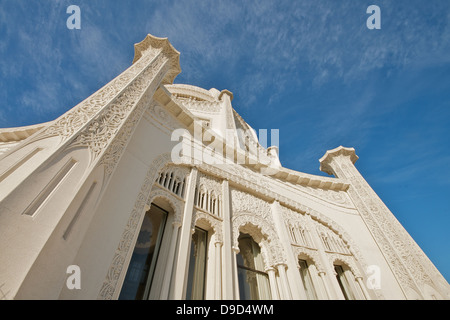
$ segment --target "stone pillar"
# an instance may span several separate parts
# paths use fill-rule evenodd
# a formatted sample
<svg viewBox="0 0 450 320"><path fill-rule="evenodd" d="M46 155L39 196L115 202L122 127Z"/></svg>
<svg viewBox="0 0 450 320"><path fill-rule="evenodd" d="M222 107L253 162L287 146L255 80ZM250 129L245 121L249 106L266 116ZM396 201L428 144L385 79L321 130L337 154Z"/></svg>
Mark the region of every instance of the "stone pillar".
<svg viewBox="0 0 450 320"><path fill-rule="evenodd" d="M276 278L275 269L271 267L266 270L267 274L268 272L270 286L271 290L272 299L275 300L280 300L280 297L277 283Z"/></svg>
<svg viewBox="0 0 450 320"><path fill-rule="evenodd" d="M424 293L419 289L427 285L437 288L444 297L449 293L448 286L442 276L432 263L374 191L359 172L354 164L358 159L353 148L340 147L330 150L320 159L320 169L329 174L347 180L350 184L348 193L381 251L407 298L416 298L414 292L419 293L424 297Z"/></svg>
<svg viewBox="0 0 450 320"><path fill-rule="evenodd" d="M297 263L296 268L297 268L296 271L298 272L300 279L300 281L297 286L299 289L299 291L301 298L299 299L303 300L307 300L307 297L303 282L300 275L301 268L299 264L300 263Z"/></svg>
<svg viewBox="0 0 450 320"><path fill-rule="evenodd" d="M328 299L328 296L326 292L324 292L323 284L316 267L314 264L312 264L308 266L308 270L310 274L317 297L320 300L324 300Z"/></svg>
<svg viewBox="0 0 450 320"><path fill-rule="evenodd" d="M301 279L300 275L298 271L298 265L296 257L295 257L291 246L291 242L288 235L289 233L287 229L282 215L281 206L278 201L274 201L271 206L271 210L273 219L275 223L275 228L283 246L284 252L286 252L286 259L288 268L287 272L287 276L291 285L292 294L291 298L296 299L306 299L306 295L302 286L301 285Z"/></svg>
<svg viewBox="0 0 450 320"><path fill-rule="evenodd" d="M232 272L233 278L232 276L233 279L234 289L233 291L235 301L240 299L239 286L238 274L237 263L237 253L238 255L240 251L239 248L233 247L232 248L234 254L232 255L233 261L233 274Z"/></svg>
<svg viewBox="0 0 450 320"><path fill-rule="evenodd" d="M227 180L223 180L222 187L223 200L222 202L223 224L222 222L223 230L223 251L222 249L223 257L223 289L223 300L231 300L235 298L234 279L237 279L235 255L233 252L232 245L231 220L230 196L229 183Z"/></svg>
<svg viewBox="0 0 450 320"><path fill-rule="evenodd" d="M163 283L160 296L160 300L165 300L169 299L169 294L170 284L172 276L173 268L175 261L175 251L177 243L179 230L181 226L180 222L175 222L171 225L173 226L172 230L172 234L169 251L166 265L166 269L164 274Z"/></svg>
<svg viewBox="0 0 450 320"><path fill-rule="evenodd" d="M331 293L327 283L326 276L325 272L323 271L319 271L319 276L322 281L322 284L325 290L327 296L326 298L330 300L335 298L334 297L332 293Z"/></svg>
<svg viewBox="0 0 450 320"><path fill-rule="evenodd" d="M221 300L222 298L222 264L221 260L222 252L222 247L223 243L221 242L216 242L215 245L215 299L217 300Z"/></svg>
<svg viewBox="0 0 450 320"><path fill-rule="evenodd" d="M195 193L195 189L197 182L197 176L198 172L196 168L192 168L189 179L186 195L186 199L180 235L178 245L178 253L176 261L176 268L174 280L174 292L173 296L175 300L180 300L185 299L185 291L187 283L187 279L190 251L190 247L192 235L192 229L191 231L192 223Z"/></svg>
<svg viewBox="0 0 450 320"><path fill-rule="evenodd" d="M287 278L286 273L286 265L284 264L280 264L278 265L277 266L278 274L279 274L282 286L281 291L283 300L292 300L292 296Z"/></svg>
<svg viewBox="0 0 450 320"><path fill-rule="evenodd" d="M320 261L316 261L322 266L323 270L319 270L319 274L321 274L325 288L327 292L329 299L336 299L341 296L340 288L336 287L336 279L332 277L335 272L333 267L327 258L323 244L317 233L311 220L312 219L310 215L307 215L308 227L310 231L311 239L318 250L319 256Z"/></svg>
<svg viewBox="0 0 450 320"><path fill-rule="evenodd" d="M365 299L368 300L372 300L372 299L363 282L361 276L357 276L356 279L357 282L363 294Z"/></svg>

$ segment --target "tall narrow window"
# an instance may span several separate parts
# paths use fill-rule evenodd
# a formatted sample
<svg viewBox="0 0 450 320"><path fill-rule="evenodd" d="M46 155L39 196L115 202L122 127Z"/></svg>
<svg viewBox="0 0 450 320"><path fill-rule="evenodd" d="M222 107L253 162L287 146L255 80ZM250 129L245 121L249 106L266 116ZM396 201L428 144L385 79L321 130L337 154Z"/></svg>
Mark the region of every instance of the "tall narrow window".
<svg viewBox="0 0 450 320"><path fill-rule="evenodd" d="M186 297L187 300L201 300L205 299L205 287L206 267L207 247L207 243L208 235L206 231L196 227L195 232L192 237L191 246L189 268L187 288Z"/></svg>
<svg viewBox="0 0 450 320"><path fill-rule="evenodd" d="M266 300L271 299L271 294L268 274L264 270L264 264L259 246L250 235L241 233L239 239L239 249L240 251L237 257L238 276L240 296L241 300Z"/></svg>
<svg viewBox="0 0 450 320"><path fill-rule="evenodd" d="M306 260L299 260L301 278L303 283L306 295L308 300L317 300L317 297L315 289L312 280L309 270L309 266Z"/></svg>
<svg viewBox="0 0 450 320"><path fill-rule="evenodd" d="M336 277L342 292L346 300L355 300L355 297L352 291L349 283L347 277L346 279L345 273L343 267L339 265L335 265L334 267L336 272Z"/></svg>
<svg viewBox="0 0 450 320"><path fill-rule="evenodd" d="M122 300L140 300L147 299L149 294L163 234L165 224L168 212L164 210L156 205L152 204L150 210L145 214L125 278L119 298Z"/></svg>

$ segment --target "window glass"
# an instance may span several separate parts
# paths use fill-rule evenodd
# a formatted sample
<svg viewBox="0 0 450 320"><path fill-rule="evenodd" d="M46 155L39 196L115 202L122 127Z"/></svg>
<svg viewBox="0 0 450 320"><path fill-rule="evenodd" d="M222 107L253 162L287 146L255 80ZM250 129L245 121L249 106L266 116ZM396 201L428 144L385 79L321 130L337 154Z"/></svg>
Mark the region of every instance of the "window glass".
<svg viewBox="0 0 450 320"><path fill-rule="evenodd" d="M206 231L196 227L195 232L192 237L190 253L188 280L187 286L186 299L191 300L203 300L205 297L205 285L207 249L207 241L208 235Z"/></svg>
<svg viewBox="0 0 450 320"><path fill-rule="evenodd" d="M154 271L156 264L166 219L168 212L153 204L150 210L145 214L132 256L122 288L119 299L124 300L138 300L147 299L150 289Z"/></svg>
<svg viewBox="0 0 450 320"><path fill-rule="evenodd" d="M345 275L343 267L339 265L335 265L336 276L337 280L344 296L346 300L354 300L355 298Z"/></svg>
<svg viewBox="0 0 450 320"><path fill-rule="evenodd" d="M317 300L317 296L315 290L309 270L307 261L303 260L299 260L301 278L303 283L306 295L308 300Z"/></svg>
<svg viewBox="0 0 450 320"><path fill-rule="evenodd" d="M239 238L239 248L240 252L237 256L238 278L240 294L240 298L243 300L266 300L271 299L270 285L268 276L264 269L264 264L259 245L254 241L250 235L246 234L241 234Z"/></svg>

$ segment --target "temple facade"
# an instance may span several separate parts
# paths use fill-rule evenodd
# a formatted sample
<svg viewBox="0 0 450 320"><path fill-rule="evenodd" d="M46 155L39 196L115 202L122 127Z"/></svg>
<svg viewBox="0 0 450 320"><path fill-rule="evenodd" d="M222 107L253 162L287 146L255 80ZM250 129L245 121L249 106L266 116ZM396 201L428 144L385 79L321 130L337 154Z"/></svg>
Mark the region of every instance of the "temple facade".
<svg viewBox="0 0 450 320"><path fill-rule="evenodd" d="M135 45L135 57L131 66L98 91L53 121L26 127L0 129L0 297L4 299L65 299L238 300L413 299L450 299L450 285L364 179L354 164L358 158L353 148L341 147L327 151L320 160L320 169L331 176L327 177L294 171L282 166L276 146L268 146L232 107L233 94L227 90L205 89L189 85L173 84L175 77L180 73L179 52L165 39L149 35L140 43Z"/></svg>

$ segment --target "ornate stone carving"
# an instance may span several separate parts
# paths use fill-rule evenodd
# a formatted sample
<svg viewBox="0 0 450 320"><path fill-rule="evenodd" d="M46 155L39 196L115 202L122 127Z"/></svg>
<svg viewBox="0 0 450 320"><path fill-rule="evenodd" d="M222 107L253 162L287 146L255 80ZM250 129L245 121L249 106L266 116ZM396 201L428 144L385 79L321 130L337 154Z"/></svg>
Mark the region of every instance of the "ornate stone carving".
<svg viewBox="0 0 450 320"><path fill-rule="evenodd" d="M318 188L308 187L304 187L304 191L308 193L312 194L319 198L323 199L329 202L348 207L353 207L353 204L345 192L341 191L330 190L326 190Z"/></svg>
<svg viewBox="0 0 450 320"><path fill-rule="evenodd" d="M216 241L224 243L223 242L222 221L220 220L216 217L200 210L195 210L193 216L191 229L194 229L196 225L197 226L198 226L200 222L206 223L213 231L216 236Z"/></svg>
<svg viewBox="0 0 450 320"><path fill-rule="evenodd" d="M338 177L347 179L351 183L348 193L375 239L404 291L406 295L416 292L409 297L414 298L418 295L424 295L426 285L439 290L443 296L448 295L448 284L403 227L370 187L353 164L358 158L355 154L353 148L340 147L328 152L321 160L321 166L322 170Z"/></svg>
<svg viewBox="0 0 450 320"><path fill-rule="evenodd" d="M161 125L169 131L166 132L170 133L174 130L181 127L181 125L174 119L172 115L169 114L157 101L153 101L149 108L148 109L145 115L148 119L148 117L152 119Z"/></svg>
<svg viewBox="0 0 450 320"><path fill-rule="evenodd" d="M360 277L361 278L363 277L356 265L354 260L353 257L349 256L344 256L339 254L333 253L335 254L328 254L327 257L330 264L333 267L336 262L340 262L344 264L349 267L349 268L355 277L356 278Z"/></svg>
<svg viewBox="0 0 450 320"><path fill-rule="evenodd" d="M310 259L317 269L318 273L322 272L326 273L326 270L321 261L320 256L318 251L314 249L302 247L292 247L293 252L296 259L297 267L300 267L298 262L299 258L305 256Z"/></svg>
<svg viewBox="0 0 450 320"><path fill-rule="evenodd" d="M183 206L183 202L175 197L169 192L166 190L162 189L158 187L153 187L149 199L147 200L147 204L149 207L153 203L155 199L160 198L161 198L169 202L174 211L174 216L173 223L176 224L180 224L180 226L182 222Z"/></svg>
<svg viewBox="0 0 450 320"><path fill-rule="evenodd" d="M263 200L236 189L231 189L232 213L232 230L233 246L238 248L238 238L240 232L246 232L252 235L255 241L262 245L267 255L266 260L267 266L275 266L279 264L286 264L286 257L279 238L273 227L274 223L272 218L270 205Z"/></svg>
<svg viewBox="0 0 450 320"><path fill-rule="evenodd" d="M213 192L217 195L221 195L222 193L222 184L220 180L216 178L209 175L207 175L201 172L199 172L197 186L202 186L207 189L205 190L211 191L215 191Z"/></svg>
<svg viewBox="0 0 450 320"><path fill-rule="evenodd" d="M168 61L164 56L158 56L154 62L131 84L120 94L116 100L105 108L102 113L86 126L71 144L70 147L88 147L91 152L91 161L94 161L111 141L115 139L114 143L109 148L109 155L104 159L115 159L116 157L111 157L112 153L117 154L118 149L123 150L130 135L151 99L151 97L167 71L168 67L163 65ZM148 90L149 95L145 96L141 103L136 104L141 98L145 94L144 90ZM128 118L132 111L132 116ZM126 118L127 120L122 128Z"/></svg>
<svg viewBox="0 0 450 320"><path fill-rule="evenodd" d="M57 136L61 137L61 143L70 137L84 126L100 112L101 113L103 108L120 98L124 99L125 95L120 93L135 81L144 66L152 61L158 55L159 51L155 51L145 56L146 57L138 63L131 66L117 77L101 89L60 117L48 126L42 129L27 142L28 143L53 136Z"/></svg>
<svg viewBox="0 0 450 320"><path fill-rule="evenodd" d="M221 111L222 105L219 101L204 101L192 98L193 97L184 97L180 96L177 94L173 94L173 98L179 103L186 107L187 109L204 113L212 113L210 114L218 113Z"/></svg>
<svg viewBox="0 0 450 320"><path fill-rule="evenodd" d="M119 243L107 273L101 289L99 293L98 299L105 300L110 300L119 295L118 294L117 289L118 281L124 271L125 273L124 264L132 249L132 240L135 236L139 222L143 214L145 214L144 209L150 196L150 191L161 168L163 168L170 160L170 154L168 153L160 156L155 159L150 166L140 190Z"/></svg>

